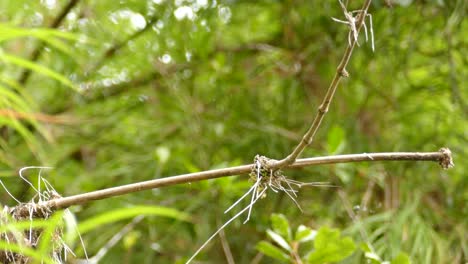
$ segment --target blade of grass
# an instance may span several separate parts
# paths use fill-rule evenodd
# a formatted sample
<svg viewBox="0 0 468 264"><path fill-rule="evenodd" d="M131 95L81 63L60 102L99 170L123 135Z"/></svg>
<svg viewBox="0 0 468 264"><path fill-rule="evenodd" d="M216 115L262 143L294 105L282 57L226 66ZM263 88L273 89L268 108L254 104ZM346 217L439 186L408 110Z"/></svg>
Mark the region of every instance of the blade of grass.
<svg viewBox="0 0 468 264"><path fill-rule="evenodd" d="M16 56L10 55L0 52L0 60L28 69L51 78L76 91L79 92L78 88L67 78L63 75L59 73L44 66L29 61Z"/></svg>
<svg viewBox="0 0 468 264"><path fill-rule="evenodd" d="M93 217L81 222L78 226L78 229L82 235L83 234L99 227L103 225L118 221L125 219L129 219L139 215L149 215L167 217L176 219L182 221L190 221L190 216L184 213L174 209L170 208L155 206L135 206L137 207L125 208L119 209L106 212Z"/></svg>

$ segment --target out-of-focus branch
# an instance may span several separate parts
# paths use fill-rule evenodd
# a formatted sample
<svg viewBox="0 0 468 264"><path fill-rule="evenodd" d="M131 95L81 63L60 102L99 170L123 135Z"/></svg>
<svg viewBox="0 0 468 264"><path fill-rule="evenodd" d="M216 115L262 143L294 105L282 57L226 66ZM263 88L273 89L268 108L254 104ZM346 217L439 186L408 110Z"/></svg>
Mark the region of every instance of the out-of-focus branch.
<svg viewBox="0 0 468 264"><path fill-rule="evenodd" d="M130 89L147 85L151 83L158 78L161 74L155 71L142 76L137 77L131 80L118 83L114 85L107 87L93 87L95 85L89 85L92 87L87 88L85 93L84 93L86 101L97 101L102 99L106 97L114 96L122 93Z"/></svg>
<svg viewBox="0 0 468 264"><path fill-rule="evenodd" d="M93 201L122 195L135 192L180 184L193 182L211 179L248 173L251 171L254 164L248 164L239 166L198 172L140 182L86 193L67 197L57 198L37 205L52 209L63 209L75 205L87 203ZM416 161L437 161L445 169L452 167L453 163L450 150L446 148L442 148L439 152L401 152L357 154L331 156L300 159L284 168L300 168L315 165L340 163L370 161L401 161L405 160Z"/></svg>
<svg viewBox="0 0 468 264"><path fill-rule="evenodd" d="M79 1L80 0L70 0L70 1L62 10L59 14L52 22L49 26L51 28L58 28L58 27L62 22L67 15L71 10ZM30 61L34 62L38 60L42 52L45 45L44 42L40 42L40 43L33 51L30 57L29 61ZM27 69L25 69L22 73L18 81L19 83L23 85L26 83L30 76L31 72L31 70Z"/></svg>
<svg viewBox="0 0 468 264"><path fill-rule="evenodd" d="M135 39L150 29L151 29L154 24L158 21L158 16L154 16L150 18L145 27L140 30L137 31L129 36L124 40L120 42L116 43L111 47L105 51L97 63L94 64L91 68L87 70L85 75L89 75L89 74L94 72L100 68L106 61L107 60L112 57L130 41Z"/></svg>

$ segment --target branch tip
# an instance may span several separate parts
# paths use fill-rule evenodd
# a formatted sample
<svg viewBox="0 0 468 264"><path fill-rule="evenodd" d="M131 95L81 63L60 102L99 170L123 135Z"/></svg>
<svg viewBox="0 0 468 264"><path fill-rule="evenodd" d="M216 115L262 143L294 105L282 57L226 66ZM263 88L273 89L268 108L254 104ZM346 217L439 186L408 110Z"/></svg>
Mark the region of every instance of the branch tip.
<svg viewBox="0 0 468 264"><path fill-rule="evenodd" d="M444 169L449 169L455 166L452 158L452 154L449 148L445 148L445 147L439 150L440 153L444 155L439 159L439 165Z"/></svg>

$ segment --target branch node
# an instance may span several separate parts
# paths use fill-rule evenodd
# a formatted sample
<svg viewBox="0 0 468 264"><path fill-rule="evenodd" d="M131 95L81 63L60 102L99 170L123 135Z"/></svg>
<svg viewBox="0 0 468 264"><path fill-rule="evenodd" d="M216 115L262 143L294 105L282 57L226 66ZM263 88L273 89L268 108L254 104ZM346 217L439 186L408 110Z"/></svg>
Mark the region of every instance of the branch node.
<svg viewBox="0 0 468 264"><path fill-rule="evenodd" d="M439 165L444 169L448 169L453 167L455 166L452 158L452 154L449 148L442 148L438 151L443 154L439 161Z"/></svg>
<svg viewBox="0 0 468 264"><path fill-rule="evenodd" d="M327 113L328 111L328 104L324 105L326 104L323 104L319 106L318 111L321 115L323 115Z"/></svg>
<svg viewBox="0 0 468 264"><path fill-rule="evenodd" d="M342 68L344 69L339 70L339 74L343 77L345 78L349 77L349 73L345 70L347 69Z"/></svg>
<svg viewBox="0 0 468 264"><path fill-rule="evenodd" d="M259 155L255 155L254 162L250 175L250 179L255 182L260 181L258 187L257 192L261 192L268 187L271 183L273 178L276 178L283 175L281 169L275 167L277 160L271 159L267 157ZM267 195L264 192L261 198L263 198Z"/></svg>

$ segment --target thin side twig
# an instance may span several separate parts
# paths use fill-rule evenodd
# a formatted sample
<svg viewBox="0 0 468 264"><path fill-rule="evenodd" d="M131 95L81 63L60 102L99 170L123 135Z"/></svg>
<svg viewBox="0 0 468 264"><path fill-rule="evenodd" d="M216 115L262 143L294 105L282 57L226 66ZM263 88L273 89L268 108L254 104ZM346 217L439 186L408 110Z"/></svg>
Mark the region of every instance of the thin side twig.
<svg viewBox="0 0 468 264"><path fill-rule="evenodd" d="M273 162L270 167L275 168L282 168L287 166L293 164L306 147L312 143L315 135L318 130L325 115L328 111L330 105L339 83L343 77L348 77L349 75L346 70L346 67L349 61L355 46L357 42L357 38L351 38L350 42L345 51L341 61L337 68L336 72L324 98L310 127L294 150L285 158L281 160ZM366 0L361 9L360 8L361 13L358 18L355 33L358 34L363 26L371 1L372 0Z"/></svg>
<svg viewBox="0 0 468 264"><path fill-rule="evenodd" d="M180 184L243 174L250 173L254 164L237 166L180 175L124 185L90 192L67 197L61 197L42 203L42 206L53 209L63 209L75 205L87 203L93 201L122 195L135 192ZM370 162L383 161L401 161L405 160L418 161L437 161L445 169L452 167L453 165L450 149L444 148L437 152L402 152L380 153L368 153L330 156L300 159L285 168L299 168L316 165L353 162L361 162L366 161Z"/></svg>
<svg viewBox="0 0 468 264"><path fill-rule="evenodd" d="M227 241L226 236L223 228L218 234L220 239L224 254L226 258L227 264L235 264L234 258L231 251L228 240Z"/></svg>

